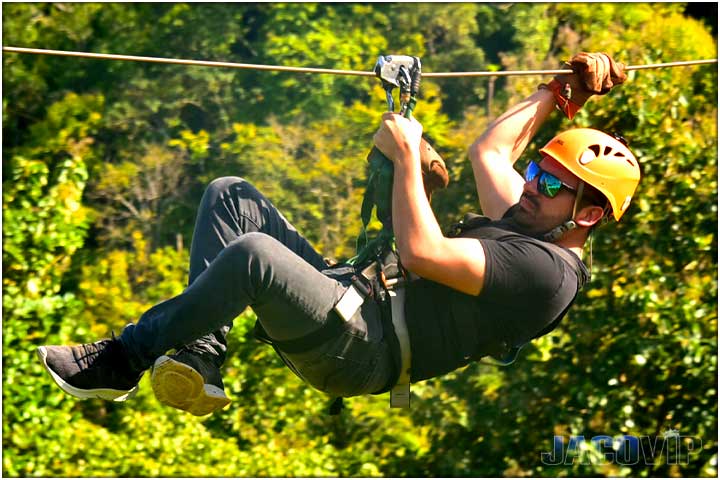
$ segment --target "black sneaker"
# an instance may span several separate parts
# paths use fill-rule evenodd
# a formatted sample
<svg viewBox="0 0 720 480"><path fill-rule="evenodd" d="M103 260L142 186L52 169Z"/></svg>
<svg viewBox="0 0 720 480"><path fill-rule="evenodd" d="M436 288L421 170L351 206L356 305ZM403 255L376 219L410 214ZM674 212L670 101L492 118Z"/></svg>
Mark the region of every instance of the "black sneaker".
<svg viewBox="0 0 720 480"><path fill-rule="evenodd" d="M190 413L197 416L201 416L209 414L228 405L231 400L226 396L220 371L208 355L181 348L177 353L167 356L162 356L157 359L153 367L151 379L152 388L157 399L164 404Z"/></svg>
<svg viewBox="0 0 720 480"><path fill-rule="evenodd" d="M124 401L135 396L138 389L138 382L144 373L131 370L125 350L120 341L114 338L76 346L42 346L37 348L37 353L44 366L61 389L69 394L82 399L96 398L115 401Z"/></svg>

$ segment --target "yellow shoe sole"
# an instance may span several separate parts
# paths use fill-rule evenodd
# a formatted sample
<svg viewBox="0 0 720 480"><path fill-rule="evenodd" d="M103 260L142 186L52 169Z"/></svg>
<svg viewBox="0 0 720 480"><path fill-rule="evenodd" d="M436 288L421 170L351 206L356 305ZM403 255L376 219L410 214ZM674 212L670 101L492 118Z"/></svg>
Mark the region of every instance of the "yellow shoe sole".
<svg viewBox="0 0 720 480"><path fill-rule="evenodd" d="M205 384L202 375L188 365L174 360L167 356L161 356L155 362L151 377L151 383L154 394L158 401L165 405L185 411L197 416L207 415L228 405L231 401L225 394L223 390L213 385Z"/></svg>

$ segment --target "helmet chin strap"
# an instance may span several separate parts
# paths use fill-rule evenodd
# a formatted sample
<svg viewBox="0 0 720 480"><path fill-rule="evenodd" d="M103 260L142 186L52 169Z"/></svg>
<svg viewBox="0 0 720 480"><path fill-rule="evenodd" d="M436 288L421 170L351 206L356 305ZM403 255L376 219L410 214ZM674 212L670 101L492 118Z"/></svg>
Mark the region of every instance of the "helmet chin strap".
<svg viewBox="0 0 720 480"><path fill-rule="evenodd" d="M544 241L554 242L560 239L565 233L578 227L577 223L574 220L574 218L582 198L585 183L581 181L578 186L575 200L572 212L570 218L560 225L550 230L541 237Z"/></svg>

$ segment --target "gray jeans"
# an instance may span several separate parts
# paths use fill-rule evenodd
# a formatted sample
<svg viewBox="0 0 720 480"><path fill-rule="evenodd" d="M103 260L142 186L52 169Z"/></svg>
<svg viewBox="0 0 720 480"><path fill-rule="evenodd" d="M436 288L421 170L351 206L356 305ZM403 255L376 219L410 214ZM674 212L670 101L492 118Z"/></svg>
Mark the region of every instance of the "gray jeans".
<svg viewBox="0 0 720 480"><path fill-rule="evenodd" d="M204 193L199 209L192 241L188 287L179 295L155 306L143 314L137 324L129 324L119 337L130 354L132 364L139 369L146 369L170 349L184 347L209 354L219 368L225 358L227 349L226 338L234 319L249 305L254 310L261 325L270 338L281 342L301 338L320 330L327 321L339 319L333 308L351 283L348 274L337 274L343 270L329 269L325 261L268 200L248 182L238 177L224 177L213 181ZM342 331L322 344L302 353L279 353L299 376L316 388L335 396L350 396L377 392L387 388L396 375L395 359L383 330L379 307L369 298L355 316L344 324Z"/></svg>

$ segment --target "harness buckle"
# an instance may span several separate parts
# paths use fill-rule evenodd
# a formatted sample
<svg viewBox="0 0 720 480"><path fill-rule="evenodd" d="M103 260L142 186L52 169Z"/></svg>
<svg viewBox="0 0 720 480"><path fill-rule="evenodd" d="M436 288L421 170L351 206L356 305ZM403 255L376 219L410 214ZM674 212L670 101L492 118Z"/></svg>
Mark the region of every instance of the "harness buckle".
<svg viewBox="0 0 720 480"><path fill-rule="evenodd" d="M350 285L347 290L335 306L334 309L346 323L350 320L362 305L367 295L363 295L354 285Z"/></svg>
<svg viewBox="0 0 720 480"><path fill-rule="evenodd" d="M388 279L384 271L380 271L380 279L383 285L386 290L393 290L399 288L405 284L405 277L399 276Z"/></svg>
<svg viewBox="0 0 720 480"><path fill-rule="evenodd" d="M390 396L390 408L410 408L410 384L408 383L406 384L398 384L391 389Z"/></svg>

